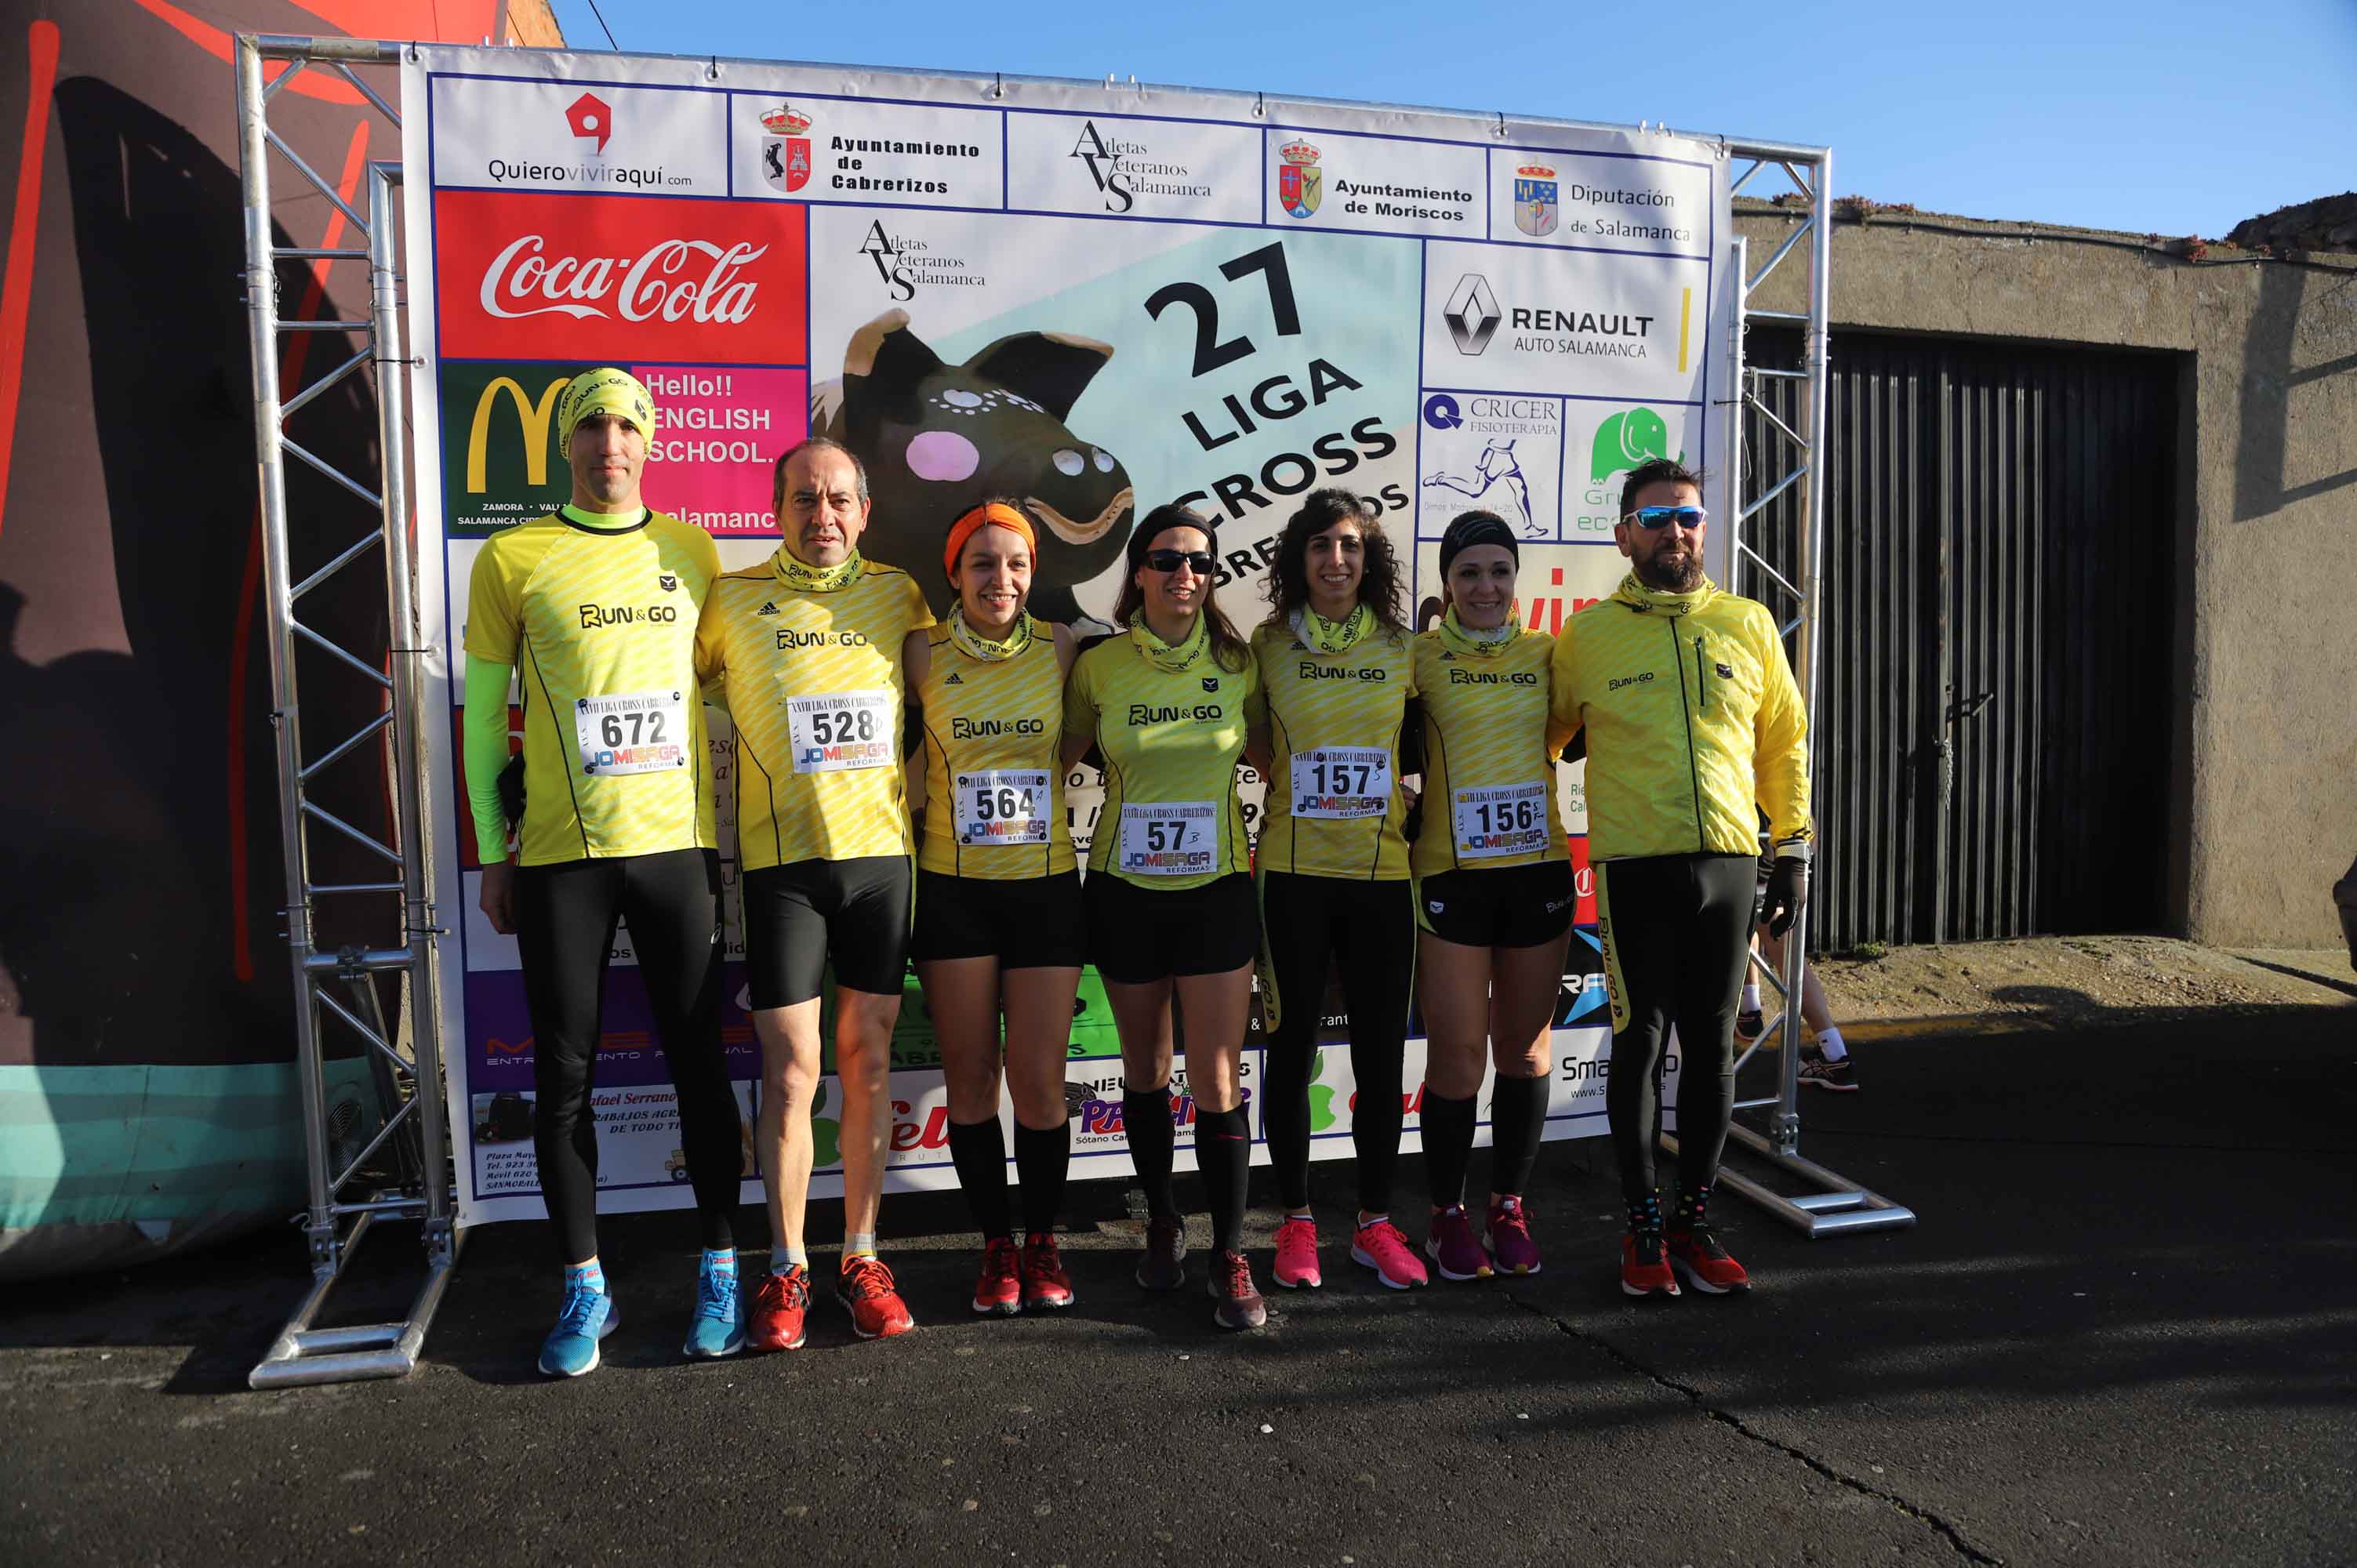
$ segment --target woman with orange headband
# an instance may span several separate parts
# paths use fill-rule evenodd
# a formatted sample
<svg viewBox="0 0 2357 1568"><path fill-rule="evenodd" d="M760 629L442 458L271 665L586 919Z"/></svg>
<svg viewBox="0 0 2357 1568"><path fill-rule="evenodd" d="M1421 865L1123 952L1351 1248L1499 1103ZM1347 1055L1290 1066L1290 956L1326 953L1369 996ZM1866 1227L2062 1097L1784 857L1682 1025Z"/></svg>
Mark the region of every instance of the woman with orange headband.
<svg viewBox="0 0 2357 1568"><path fill-rule="evenodd" d="M1063 683L1076 646L1067 627L1033 621L1026 607L1037 554L1033 526L1017 504L995 499L961 515L950 527L942 561L959 600L943 624L909 634L903 651L909 689L920 709L923 784L919 860L912 952L939 1041L947 1090L952 1157L985 1248L972 1305L978 1315L1068 1306L1073 1298L1053 1232L1071 1157L1064 1060L1084 946L1080 885L1063 804L1060 758ZM1014 1154L1022 1194L1025 1239L1019 1251L1014 1240L1000 1119L1002 1014L1005 1070L1015 1108Z"/></svg>

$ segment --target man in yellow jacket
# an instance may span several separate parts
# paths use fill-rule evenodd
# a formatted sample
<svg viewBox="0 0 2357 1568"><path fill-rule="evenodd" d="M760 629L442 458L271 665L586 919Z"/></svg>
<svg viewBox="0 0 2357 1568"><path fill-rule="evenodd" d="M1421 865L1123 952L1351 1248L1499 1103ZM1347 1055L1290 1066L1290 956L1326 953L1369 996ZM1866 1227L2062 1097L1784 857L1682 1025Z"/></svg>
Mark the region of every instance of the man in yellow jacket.
<svg viewBox="0 0 2357 1568"><path fill-rule="evenodd" d="M1678 1294L1678 1273L1706 1294L1749 1289L1749 1276L1713 1235L1705 1217L1732 1112L1733 1029L1751 930L1760 809L1770 816L1776 857L1764 911L1773 933L1786 932L1805 900L1812 839L1805 710L1770 613L1759 603L1719 591L1702 573L1706 522L1697 476L1670 460L1653 460L1628 474L1614 538L1631 568L1613 595L1571 618L1553 654L1552 703L1556 725L1585 730L1589 843L1615 1036L1607 1103L1630 1219L1622 1248L1622 1289L1631 1295ZM1653 1165L1659 1066L1671 1026L1681 1039L1679 1193L1665 1219Z"/></svg>

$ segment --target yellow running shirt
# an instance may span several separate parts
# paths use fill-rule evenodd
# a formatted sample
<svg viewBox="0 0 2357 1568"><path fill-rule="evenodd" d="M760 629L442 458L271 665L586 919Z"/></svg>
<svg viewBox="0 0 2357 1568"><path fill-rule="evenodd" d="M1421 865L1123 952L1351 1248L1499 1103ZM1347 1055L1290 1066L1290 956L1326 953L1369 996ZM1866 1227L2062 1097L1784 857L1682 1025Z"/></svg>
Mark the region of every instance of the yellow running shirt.
<svg viewBox="0 0 2357 1568"><path fill-rule="evenodd" d="M913 853L902 772L902 644L907 632L934 624L914 580L899 569L866 561L844 585L826 591L792 587L771 562L716 577L695 639L696 669L701 679L725 678L726 701L737 733L737 820L740 867L748 872L809 859L840 860Z"/></svg>
<svg viewBox="0 0 2357 1568"><path fill-rule="evenodd" d="M464 641L468 656L515 667L522 694L526 804L518 859L525 866L716 845L705 724L694 671L695 627L720 564L713 540L703 531L665 514L648 512L635 527L601 531L553 514L503 530L486 541L472 571Z"/></svg>
<svg viewBox="0 0 2357 1568"><path fill-rule="evenodd" d="M1240 671L1222 669L1206 646L1180 668L1159 668L1143 652L1137 631L1121 630L1082 651L1065 688L1063 730L1092 737L1105 763L1105 799L1091 843L1088 867L1152 889L1182 890L1251 869L1236 769L1246 739L1246 705L1258 691L1258 666L1248 659Z"/></svg>
<svg viewBox="0 0 2357 1568"><path fill-rule="evenodd" d="M1398 785L1399 746L1407 699L1416 694L1412 639L1375 624L1344 652L1329 656L1313 651L1285 623L1266 623L1252 635L1273 759L1255 862L1263 869L1333 877L1394 880L1408 876L1407 844L1401 832L1406 807Z"/></svg>
<svg viewBox="0 0 2357 1568"><path fill-rule="evenodd" d="M1525 628L1491 654L1474 654L1454 646L1445 628L1433 628L1414 639L1415 673L1424 714L1425 779L1419 834L1413 846L1410 865L1418 878L1457 869L1493 869L1567 858L1558 808L1555 758L1571 732L1554 728L1548 713L1553 637Z"/></svg>
<svg viewBox="0 0 2357 1568"><path fill-rule="evenodd" d="M1071 872L1075 862L1064 806L1060 757L1063 681L1051 625L1036 621L1024 650L1002 660L978 659L961 646L946 625L930 632L927 671L919 685L926 771L924 830L919 865L926 871L990 880L1017 880Z"/></svg>

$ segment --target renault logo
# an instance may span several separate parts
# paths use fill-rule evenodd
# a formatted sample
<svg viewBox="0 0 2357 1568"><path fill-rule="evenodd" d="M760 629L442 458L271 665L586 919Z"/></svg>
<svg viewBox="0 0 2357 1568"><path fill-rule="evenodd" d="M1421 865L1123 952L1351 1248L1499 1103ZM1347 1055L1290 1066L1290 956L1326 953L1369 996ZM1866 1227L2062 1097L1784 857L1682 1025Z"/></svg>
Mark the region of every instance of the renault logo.
<svg viewBox="0 0 2357 1568"><path fill-rule="evenodd" d="M1488 280L1480 274L1469 273L1461 277L1449 293L1443 315L1458 353L1468 356L1482 355L1503 317Z"/></svg>

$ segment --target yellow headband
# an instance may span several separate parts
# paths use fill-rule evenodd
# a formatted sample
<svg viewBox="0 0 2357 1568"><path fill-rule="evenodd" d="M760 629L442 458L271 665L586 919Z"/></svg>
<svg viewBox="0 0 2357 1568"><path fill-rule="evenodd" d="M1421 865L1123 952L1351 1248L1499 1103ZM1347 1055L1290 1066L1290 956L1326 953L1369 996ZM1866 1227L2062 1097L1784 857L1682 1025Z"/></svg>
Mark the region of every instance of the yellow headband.
<svg viewBox="0 0 2357 1568"><path fill-rule="evenodd" d="M651 441L656 427L656 411L649 390L628 371L609 366L587 371L575 377L561 392L555 410L561 449L568 449L572 435L580 424L592 415L603 413L629 420Z"/></svg>

